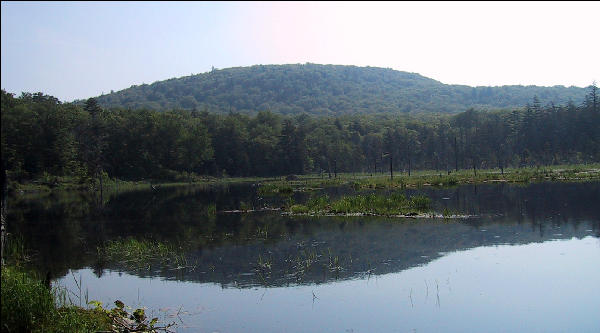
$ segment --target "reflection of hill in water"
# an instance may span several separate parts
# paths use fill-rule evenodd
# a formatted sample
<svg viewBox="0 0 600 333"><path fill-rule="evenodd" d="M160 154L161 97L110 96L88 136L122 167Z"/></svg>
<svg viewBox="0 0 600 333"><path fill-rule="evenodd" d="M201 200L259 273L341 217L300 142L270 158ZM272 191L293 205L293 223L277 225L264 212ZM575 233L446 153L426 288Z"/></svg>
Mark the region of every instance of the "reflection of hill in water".
<svg viewBox="0 0 600 333"><path fill-rule="evenodd" d="M571 223L545 226L542 230L528 222L521 224L510 224L487 221L478 221L479 227L462 222L424 221L396 221L353 218L347 221L322 218L297 223L309 223L313 232L308 234L300 232L275 242L255 242L248 244L234 244L196 251L189 254L190 261L198 263L194 270L168 271L158 272L160 276L191 281L220 283L225 286L247 286L263 284L275 286L298 283L321 283L337 279L345 279L368 276L368 272L379 275L399 271L427 263L439 257L445 252L451 252L481 246L500 244L523 244L561 238L582 237L592 234L591 227L598 235L598 223L585 222L578 224ZM308 269L303 269L302 264L313 255L316 260ZM260 262L271 262L271 269L260 268ZM342 269L335 269L337 263Z"/></svg>
<svg viewBox="0 0 600 333"><path fill-rule="evenodd" d="M207 189L197 188L162 189L159 193L146 191L124 193L109 200L100 212L91 208L91 200L81 197L16 202L10 217L16 222L13 231L26 235L28 244L35 244L40 269L66 273L67 269L94 266L99 273L105 268L126 270L132 273L193 281L219 283L224 286L281 285L300 283L321 283L337 279L350 279L372 274L385 274L428 263L443 253L496 244L519 244L590 235L600 236L600 207L596 204L600 194L600 183L536 184L527 186L499 185L466 186L441 190L421 189L433 198L436 210L448 209L471 214L481 214L481 218L466 220L395 220L368 217L334 218L282 217L275 213L237 214L209 214L206 205L215 204L218 210L238 207L242 204L261 205L263 200L257 197L252 187L240 186ZM132 270L123 265L113 264L102 267L97 261L95 254L96 246L106 240L129 237L149 237L165 242L184 244L189 250L186 259L196 267L176 270L167 268L153 272Z"/></svg>

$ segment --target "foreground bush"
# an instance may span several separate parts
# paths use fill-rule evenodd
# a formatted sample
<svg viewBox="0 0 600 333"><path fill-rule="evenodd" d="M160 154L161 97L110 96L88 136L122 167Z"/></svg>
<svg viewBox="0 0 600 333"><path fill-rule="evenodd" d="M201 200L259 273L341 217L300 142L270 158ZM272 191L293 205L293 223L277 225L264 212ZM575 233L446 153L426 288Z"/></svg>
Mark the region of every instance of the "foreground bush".
<svg viewBox="0 0 600 333"><path fill-rule="evenodd" d="M2 267L1 276L1 310L2 332L92 332L110 329L110 318L98 311L84 309L72 306L56 307L54 292L45 286L40 279L36 279L32 274L24 272L14 267Z"/></svg>

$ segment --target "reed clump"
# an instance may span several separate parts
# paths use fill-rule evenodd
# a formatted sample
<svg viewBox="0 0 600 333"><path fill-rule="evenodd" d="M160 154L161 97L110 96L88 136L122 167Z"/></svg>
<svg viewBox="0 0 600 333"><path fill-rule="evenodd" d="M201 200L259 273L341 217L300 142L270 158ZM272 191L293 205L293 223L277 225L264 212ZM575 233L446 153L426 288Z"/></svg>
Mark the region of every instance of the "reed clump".
<svg viewBox="0 0 600 333"><path fill-rule="evenodd" d="M386 216L397 215L414 215L430 211L431 200L427 196L420 195L409 197L399 192L394 192L389 195L367 194L362 194L350 196L345 196L333 201L327 196L322 196L314 197L308 200L305 205L295 204L290 207L291 214L311 214L320 215L325 214L344 215L353 214L376 215Z"/></svg>
<svg viewBox="0 0 600 333"><path fill-rule="evenodd" d="M292 186L288 184L274 183L270 183L272 184L261 184L261 185L258 189L258 194L262 196L277 195L289 195L293 194L294 190Z"/></svg>
<svg viewBox="0 0 600 333"><path fill-rule="evenodd" d="M150 269L155 263L164 266L186 266L187 261L183 249L179 246L174 245L158 241L145 239L139 240L131 237L124 239L119 239L107 241L103 246L97 247L97 254L100 261L107 262L117 262L125 265L130 268L139 269L143 268Z"/></svg>

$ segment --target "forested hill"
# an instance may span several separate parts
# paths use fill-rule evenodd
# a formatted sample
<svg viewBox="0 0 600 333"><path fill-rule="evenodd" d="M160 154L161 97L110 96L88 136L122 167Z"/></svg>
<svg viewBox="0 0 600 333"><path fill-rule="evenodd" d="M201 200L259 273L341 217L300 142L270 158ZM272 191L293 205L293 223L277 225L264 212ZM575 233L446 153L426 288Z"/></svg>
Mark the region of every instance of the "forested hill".
<svg viewBox="0 0 600 333"><path fill-rule="evenodd" d="M586 93L585 88L559 86L551 87L525 86L475 87L459 85L448 85L416 74L381 68L332 65L296 64L292 65L261 65L214 70L210 72L130 87L121 91L100 96L96 99L102 106L138 109L145 108L155 110L186 109L206 110L217 113L237 112L254 114L264 109L281 114L296 114L304 112L314 115L330 115L377 113L421 113L425 112L446 113L462 112L471 107L479 109L491 109L523 107L537 95L542 105L554 104L566 104L569 100L582 101Z"/></svg>

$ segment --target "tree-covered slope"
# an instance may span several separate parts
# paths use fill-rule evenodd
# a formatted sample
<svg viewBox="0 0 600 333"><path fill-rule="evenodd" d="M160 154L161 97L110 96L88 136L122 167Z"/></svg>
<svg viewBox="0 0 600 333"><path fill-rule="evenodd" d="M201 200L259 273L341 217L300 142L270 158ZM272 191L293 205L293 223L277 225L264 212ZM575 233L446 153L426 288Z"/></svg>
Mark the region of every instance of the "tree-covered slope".
<svg viewBox="0 0 600 333"><path fill-rule="evenodd" d="M215 70L211 72L131 87L127 89L98 97L98 102L104 107L147 108L157 110L166 110L178 108L204 110L220 113L236 112L249 113L266 110L282 114L296 114L304 112L315 115L333 115L365 113L414 113L427 112L450 113L463 111L471 107L487 109L522 107L536 96L542 104L565 104L570 100L581 101L587 92L584 88L559 86L551 87L525 86L473 87L458 85L448 85L416 74L381 68L331 65L303 64L289 65L262 65Z"/></svg>

